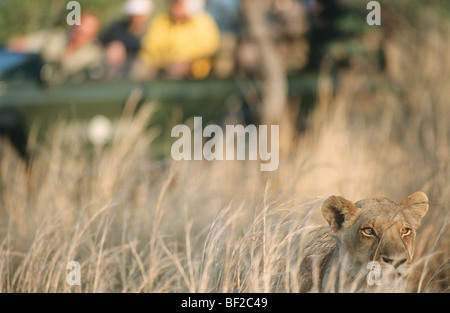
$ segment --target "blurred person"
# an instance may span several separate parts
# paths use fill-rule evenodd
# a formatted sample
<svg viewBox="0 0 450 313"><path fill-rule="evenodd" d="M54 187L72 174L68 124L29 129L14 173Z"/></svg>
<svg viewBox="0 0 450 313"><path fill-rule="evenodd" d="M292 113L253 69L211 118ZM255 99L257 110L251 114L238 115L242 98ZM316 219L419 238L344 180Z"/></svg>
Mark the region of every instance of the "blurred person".
<svg viewBox="0 0 450 313"><path fill-rule="evenodd" d="M240 30L242 22L240 0L208 0L205 6L205 10L210 13L216 22L218 26L221 33L236 33Z"/></svg>
<svg viewBox="0 0 450 313"><path fill-rule="evenodd" d="M259 3L263 6L264 14L264 22L270 25L266 35L268 39L274 43L277 52L280 56L284 69L288 73L294 73L301 70L307 66L310 52L310 46L307 39L309 28L309 23L307 17L307 11L300 0L264 0ZM261 50L257 43L247 28L241 33L237 56L238 69L240 73L249 74L257 74L261 69L260 64L262 56Z"/></svg>
<svg viewBox="0 0 450 313"><path fill-rule="evenodd" d="M288 72L293 72L298 71L307 66L310 52L310 47L307 38L310 27L308 20L308 12L301 0L274 0L273 17L274 17L272 29L276 31L272 36L272 37L277 39L278 50L282 57L285 67Z"/></svg>
<svg viewBox="0 0 450 313"><path fill-rule="evenodd" d="M219 50L214 58L213 71L214 76L222 78L230 77L235 72L236 66L236 55L238 44L239 34L242 27L241 5L239 0L209 0L206 5L205 10L210 13L218 25L220 32L220 45Z"/></svg>
<svg viewBox="0 0 450 313"><path fill-rule="evenodd" d="M141 39L147 29L150 16L153 10L153 2L150 0L127 0L123 6L123 11L126 16L124 19L114 22L100 35L99 40L105 48L105 55L107 67L106 70L106 78L123 78L129 75L133 64L141 47Z"/></svg>
<svg viewBox="0 0 450 313"><path fill-rule="evenodd" d="M202 79L208 76L211 71L212 65L212 58L219 48L220 40L220 35L218 27L211 15L204 11L204 1L200 0L172 0L170 4L170 12L157 16L151 24L148 32L144 37L142 43L142 49L140 53L140 57L149 68L157 72L161 72L167 76L173 78L181 78L192 77L196 79Z"/></svg>
<svg viewBox="0 0 450 313"><path fill-rule="evenodd" d="M81 16L80 25L74 25L69 32L62 28L55 28L38 32L30 35L13 38L8 45L8 50L15 52L29 52L41 54L45 64L43 70L43 74L45 79L52 83L64 81L72 81L77 82L96 77L96 73L98 68L101 64L103 57L103 49L100 44L96 41L100 26L99 19L94 15L86 13Z"/></svg>
<svg viewBox="0 0 450 313"><path fill-rule="evenodd" d="M342 27L338 27L339 23L346 18L348 12L346 6L335 0L301 0L306 9L309 23L310 24L309 39L310 48L309 65L312 68L316 68L320 66L325 55L329 55L330 43L343 40L344 39L348 40L351 35L351 31L342 32ZM342 54L341 56L337 57L342 60L334 60L336 61L346 63L345 59Z"/></svg>

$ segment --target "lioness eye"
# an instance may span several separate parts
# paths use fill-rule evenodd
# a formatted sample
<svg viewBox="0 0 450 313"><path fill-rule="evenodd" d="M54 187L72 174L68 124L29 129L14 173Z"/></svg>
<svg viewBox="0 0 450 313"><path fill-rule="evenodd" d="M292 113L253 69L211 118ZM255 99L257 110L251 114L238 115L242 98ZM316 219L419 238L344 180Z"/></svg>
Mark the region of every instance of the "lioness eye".
<svg viewBox="0 0 450 313"><path fill-rule="evenodd" d="M409 228L404 227L404 228L401 229L401 234L404 236L406 236L410 234L411 233L411 229Z"/></svg>
<svg viewBox="0 0 450 313"><path fill-rule="evenodd" d="M374 230L373 229L369 227L366 227L362 229L363 234L367 236L371 236L375 234Z"/></svg>

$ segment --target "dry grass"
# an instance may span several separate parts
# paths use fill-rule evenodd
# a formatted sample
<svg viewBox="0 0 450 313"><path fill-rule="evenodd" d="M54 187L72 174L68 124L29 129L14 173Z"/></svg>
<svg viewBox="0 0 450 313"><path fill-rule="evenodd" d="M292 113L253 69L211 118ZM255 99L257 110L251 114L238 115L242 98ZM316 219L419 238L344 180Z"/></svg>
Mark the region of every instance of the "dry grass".
<svg viewBox="0 0 450 313"><path fill-rule="evenodd" d="M450 113L449 74L448 33L443 32L428 40L446 43L432 48L440 57L439 64L433 64L433 58L419 58L429 52L425 44L420 46L416 60L400 40L391 42L387 52L388 61L398 65L391 76L393 89L379 83L387 77L354 69L343 73L337 90L333 91L325 70L320 84L318 104L311 116L309 130L299 135L288 132L289 120L281 125L281 157L278 172L261 173L257 162L234 161L200 162L155 162L148 157L148 148L156 133L147 127L153 106L143 105L135 115L127 113L114 125L114 138L108 146L92 150L86 148L85 126L82 122L56 123L43 146L34 145L35 156L28 171L6 144L2 144L0 169L0 292L296 292L300 290L298 275L299 263L306 244L303 234L325 223L318 210L326 195L339 194L355 201L362 198L384 196L398 202L416 190L422 190L429 195L431 205L419 231L415 257L417 278L412 291L450 292L450 238L448 229L450 200ZM70 287L65 281L68 271L65 266L73 259L81 264L81 286ZM406 291L403 287L382 285L378 291ZM407 68L399 64L404 61L410 64L420 61L431 63ZM395 59L399 52L411 58ZM337 291L351 291L354 286L347 286Z"/></svg>

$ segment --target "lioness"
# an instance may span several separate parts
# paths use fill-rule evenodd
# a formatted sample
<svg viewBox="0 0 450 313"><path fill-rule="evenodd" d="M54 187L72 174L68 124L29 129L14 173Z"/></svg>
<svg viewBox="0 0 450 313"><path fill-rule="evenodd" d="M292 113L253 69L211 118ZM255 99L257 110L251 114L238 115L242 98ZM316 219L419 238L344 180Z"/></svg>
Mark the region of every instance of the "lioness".
<svg viewBox="0 0 450 313"><path fill-rule="evenodd" d="M301 265L302 283L302 291L310 291L314 285L317 291L334 290L355 290L364 286L380 283L377 276L367 276L374 274L388 276L384 274L390 273L390 277L399 276L405 273L412 260L417 229L428 210L428 199L425 193L418 191L409 196L399 205L386 198L365 199L354 203L340 196L331 196L324 201L321 210L323 215L330 227L316 232L314 240L306 249L306 256ZM371 273L373 265L378 272Z"/></svg>

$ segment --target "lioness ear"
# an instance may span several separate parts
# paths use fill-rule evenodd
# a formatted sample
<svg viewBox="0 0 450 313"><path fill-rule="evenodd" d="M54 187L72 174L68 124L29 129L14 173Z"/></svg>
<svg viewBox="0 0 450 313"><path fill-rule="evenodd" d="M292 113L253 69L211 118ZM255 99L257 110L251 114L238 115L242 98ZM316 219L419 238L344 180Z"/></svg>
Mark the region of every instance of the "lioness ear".
<svg viewBox="0 0 450 313"><path fill-rule="evenodd" d="M338 196L332 196L325 200L322 206L322 213L325 218L328 222L333 231L336 232L340 230L348 227L352 225L354 221L357 217L359 209L350 201L342 197Z"/></svg>
<svg viewBox="0 0 450 313"><path fill-rule="evenodd" d="M413 228L417 229L420 225L421 220L426 214L428 210L429 206L428 202L428 198L426 194L420 191L419 191L412 194L405 199L401 204L402 210L403 208L403 213L410 223Z"/></svg>

